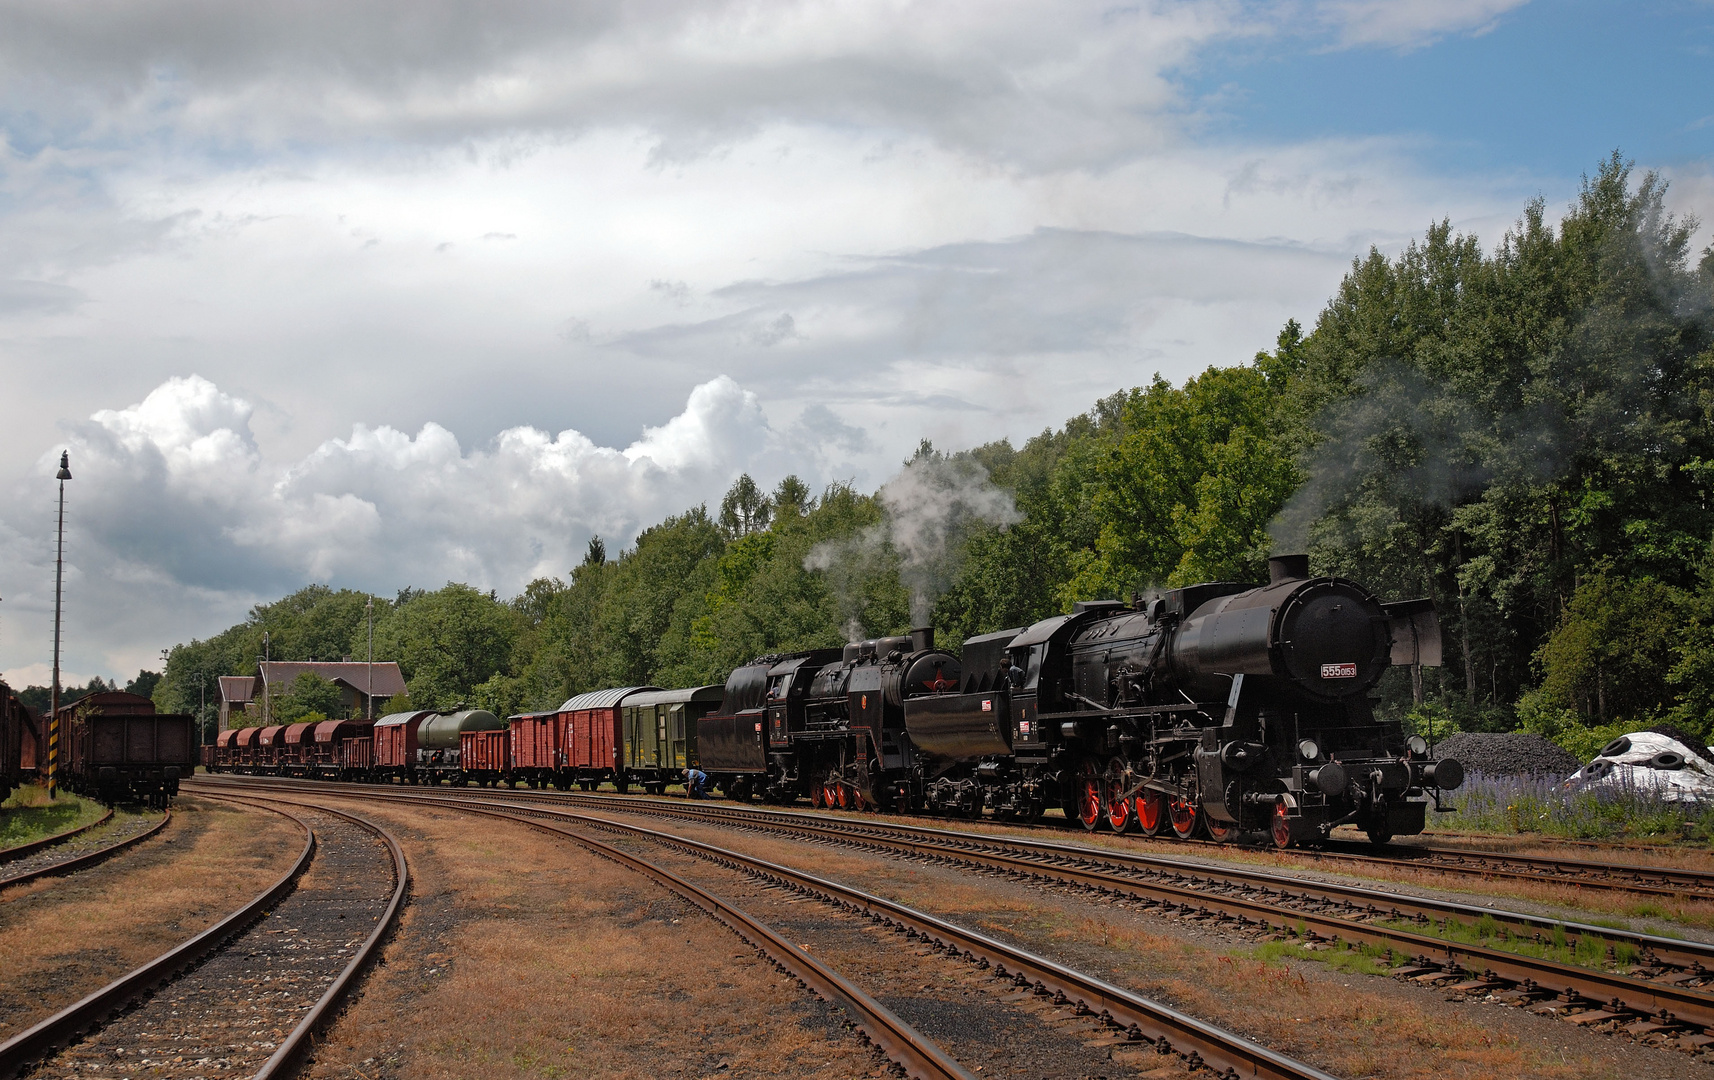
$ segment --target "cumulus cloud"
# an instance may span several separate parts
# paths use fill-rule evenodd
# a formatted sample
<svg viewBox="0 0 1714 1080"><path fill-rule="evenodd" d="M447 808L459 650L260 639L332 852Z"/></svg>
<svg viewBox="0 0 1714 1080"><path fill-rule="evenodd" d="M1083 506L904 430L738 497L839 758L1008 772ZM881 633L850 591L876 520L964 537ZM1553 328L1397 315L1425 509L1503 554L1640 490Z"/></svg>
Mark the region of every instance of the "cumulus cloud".
<svg viewBox="0 0 1714 1080"><path fill-rule="evenodd" d="M511 594L536 575L563 576L578 562L592 533L602 535L615 550L649 524L719 494L734 477L777 447L757 397L723 375L695 387L681 412L622 448L601 446L576 430L506 429L485 446L464 447L446 428L430 422L413 434L385 426L358 425L348 438L329 439L302 460L281 469L267 464L251 431L254 406L198 376L172 378L129 407L99 411L71 431L68 544L74 617L87 650L104 619L135 622L149 611L169 626L186 597L216 605L220 614L196 620L204 632L240 617L247 604L314 580L381 590L459 580ZM46 485L20 494L34 529L0 532L0 548L15 557L6 586L9 612L37 623L51 604L51 542L52 506L43 504ZM122 650L133 646L121 637L104 643ZM41 465L57 461L58 449L43 454Z"/></svg>

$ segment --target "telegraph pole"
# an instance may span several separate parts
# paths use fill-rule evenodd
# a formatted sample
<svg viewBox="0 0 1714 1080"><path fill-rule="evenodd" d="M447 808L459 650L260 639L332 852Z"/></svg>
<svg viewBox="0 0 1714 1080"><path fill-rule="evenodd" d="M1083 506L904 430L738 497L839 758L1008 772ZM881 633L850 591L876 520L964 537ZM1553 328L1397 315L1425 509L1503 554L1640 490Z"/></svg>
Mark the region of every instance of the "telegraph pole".
<svg viewBox="0 0 1714 1080"><path fill-rule="evenodd" d="M56 570L52 684L51 688L47 772L49 797L54 798L57 789L60 733L59 702L61 687L60 659L62 634L63 535L64 529L65 482L73 478L69 468L69 451L63 451L56 477L58 481L58 521L56 545Z"/></svg>
<svg viewBox="0 0 1714 1080"><path fill-rule="evenodd" d="M366 708L368 720L372 723L373 719L373 596L366 598L366 607L368 631L368 653L367 668L368 688L366 696Z"/></svg>

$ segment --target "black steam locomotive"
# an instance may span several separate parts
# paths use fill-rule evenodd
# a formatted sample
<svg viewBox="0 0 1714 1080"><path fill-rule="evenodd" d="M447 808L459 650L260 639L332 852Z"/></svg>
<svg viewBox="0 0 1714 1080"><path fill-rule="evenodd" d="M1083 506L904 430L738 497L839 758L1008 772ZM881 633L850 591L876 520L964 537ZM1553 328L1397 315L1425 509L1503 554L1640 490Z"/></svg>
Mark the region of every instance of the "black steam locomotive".
<svg viewBox="0 0 1714 1080"><path fill-rule="evenodd" d="M1135 607L1112 601L1080 602L1072 614L965 641L961 660L935 647L930 629L826 650L766 657L731 673L721 710L699 722L700 767L732 797L789 801L807 795L817 804L1036 819L1054 805L1087 828L1227 839L1234 833L1266 830L1280 847L1323 839L1336 825L1355 823L1376 843L1424 829L1427 805L1463 782L1458 761L1430 759L1426 742L1374 717L1369 692L1390 664L1440 664L1439 631L1431 600L1383 604L1361 585L1339 578L1309 578L1305 555L1270 559L1271 584L1209 583L1174 590Z"/></svg>

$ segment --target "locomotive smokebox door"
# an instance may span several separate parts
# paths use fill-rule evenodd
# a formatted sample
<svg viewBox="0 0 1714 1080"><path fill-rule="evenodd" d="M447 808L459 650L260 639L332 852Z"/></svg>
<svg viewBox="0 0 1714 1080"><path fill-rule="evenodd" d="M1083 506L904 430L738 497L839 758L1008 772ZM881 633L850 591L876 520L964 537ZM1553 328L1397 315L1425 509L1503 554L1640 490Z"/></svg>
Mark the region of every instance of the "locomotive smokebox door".
<svg viewBox="0 0 1714 1080"><path fill-rule="evenodd" d="M1295 683L1317 697L1339 699L1361 694L1374 685L1391 661L1392 639L1388 621L1377 602L1360 590L1340 581L1316 581L1295 592L1279 613L1277 637L1285 672Z"/></svg>

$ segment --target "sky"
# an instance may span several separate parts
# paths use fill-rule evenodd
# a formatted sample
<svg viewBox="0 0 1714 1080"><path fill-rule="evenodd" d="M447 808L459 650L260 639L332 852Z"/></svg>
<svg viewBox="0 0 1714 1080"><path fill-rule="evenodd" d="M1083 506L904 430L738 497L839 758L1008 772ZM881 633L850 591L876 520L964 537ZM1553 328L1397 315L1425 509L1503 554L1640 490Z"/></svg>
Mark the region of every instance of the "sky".
<svg viewBox="0 0 1714 1080"><path fill-rule="evenodd" d="M0 670L13 685L47 681L52 641L56 462L67 449L64 677L130 677L174 643L219 632L260 603L314 581L389 594L458 580L512 595L534 576L565 576L595 534L615 553L655 520L719 498L738 474L879 488L923 437L945 450L1034 435L1119 389L1247 360L1292 317L1309 327L1356 255L1397 250L1441 218L1492 245L1536 196L1556 214L1612 150L1669 179L1672 210L1714 221L1714 4L1400 0L1092 4L1075 2L448 2L0 1L0 628Z"/></svg>

